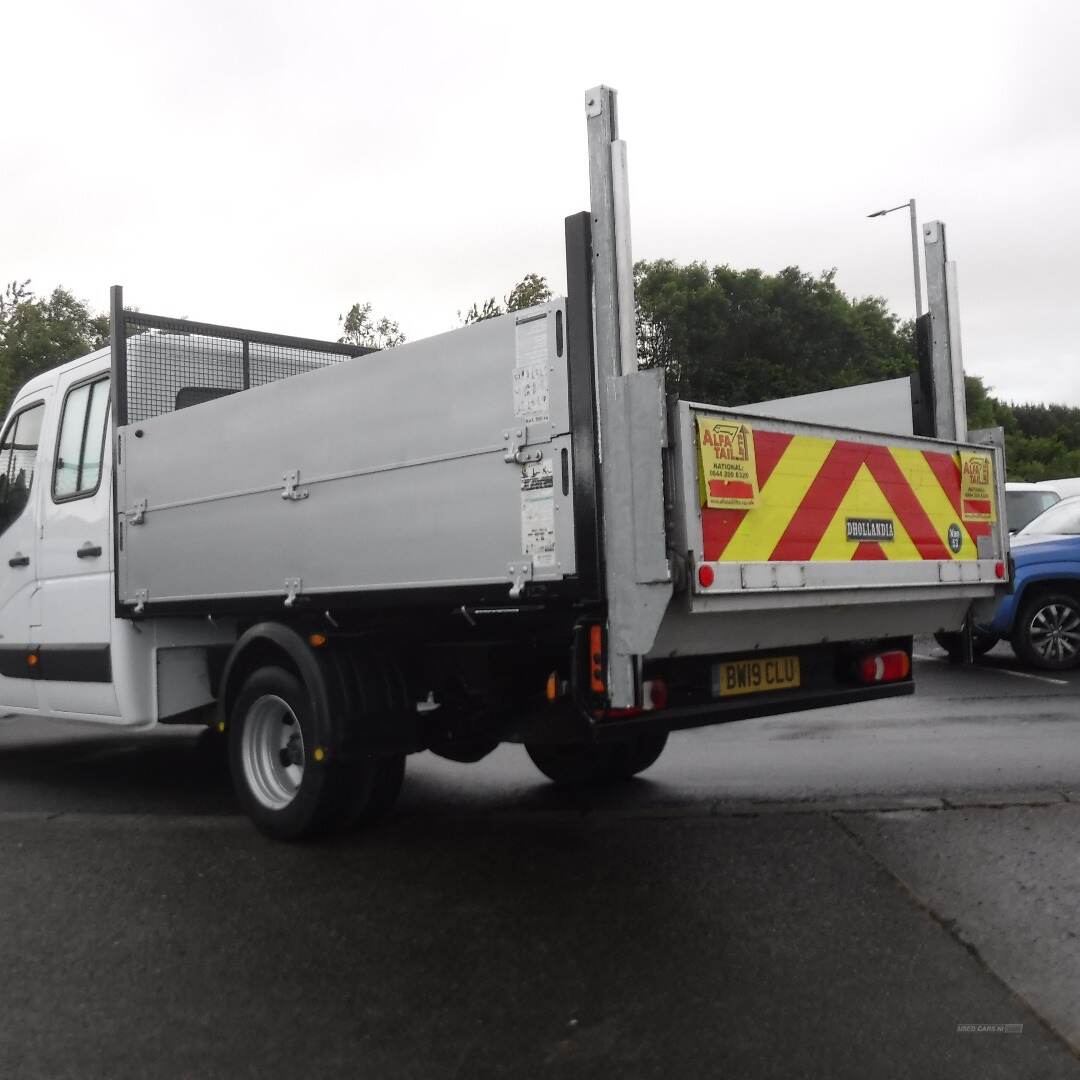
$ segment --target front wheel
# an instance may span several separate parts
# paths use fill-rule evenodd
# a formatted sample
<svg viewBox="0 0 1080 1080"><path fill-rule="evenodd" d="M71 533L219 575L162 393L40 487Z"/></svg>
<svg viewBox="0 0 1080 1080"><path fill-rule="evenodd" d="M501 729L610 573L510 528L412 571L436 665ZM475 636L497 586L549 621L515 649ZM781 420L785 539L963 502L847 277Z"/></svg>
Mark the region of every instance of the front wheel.
<svg viewBox="0 0 1080 1080"><path fill-rule="evenodd" d="M1012 635L1012 645L1018 656L1031 665L1048 670L1065 670L1076 666L1080 659L1080 602L1068 593L1051 592L1036 595L1025 602L1017 618Z"/></svg>

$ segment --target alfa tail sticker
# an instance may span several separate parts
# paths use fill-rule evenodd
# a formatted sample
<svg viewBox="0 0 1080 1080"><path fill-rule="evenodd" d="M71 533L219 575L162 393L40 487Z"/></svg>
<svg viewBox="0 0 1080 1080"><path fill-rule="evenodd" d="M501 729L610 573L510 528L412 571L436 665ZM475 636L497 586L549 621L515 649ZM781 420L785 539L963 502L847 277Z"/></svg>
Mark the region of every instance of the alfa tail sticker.
<svg viewBox="0 0 1080 1080"><path fill-rule="evenodd" d="M961 484L962 516L965 521L991 522L996 520L994 501L993 464L991 454L967 451L960 451L961 471Z"/></svg>
<svg viewBox="0 0 1080 1080"><path fill-rule="evenodd" d="M758 491L753 432L748 424L727 420L712 420L699 416L697 420L699 451L701 505L713 509L747 509L757 503Z"/></svg>

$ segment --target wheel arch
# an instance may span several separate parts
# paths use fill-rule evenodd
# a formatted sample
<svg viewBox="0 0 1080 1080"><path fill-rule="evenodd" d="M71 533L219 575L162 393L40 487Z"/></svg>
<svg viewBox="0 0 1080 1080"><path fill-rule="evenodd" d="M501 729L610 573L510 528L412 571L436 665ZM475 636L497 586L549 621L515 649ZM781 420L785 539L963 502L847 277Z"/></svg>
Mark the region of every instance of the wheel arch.
<svg viewBox="0 0 1080 1080"><path fill-rule="evenodd" d="M1017 574L1017 587L1012 597L1015 616L1036 592L1061 591L1074 595L1080 602L1080 573L1074 565L1053 563L1043 565L1030 573Z"/></svg>
<svg viewBox="0 0 1080 1080"><path fill-rule="evenodd" d="M330 714L325 675L311 648L297 630L284 624L268 621L253 625L242 634L235 644L223 668L218 699L218 724L220 728L227 724L237 697L244 683L252 673L262 667L274 665L282 667L298 677L311 696L313 706L322 721Z"/></svg>
<svg viewBox="0 0 1080 1080"><path fill-rule="evenodd" d="M318 647L312 646L300 631L286 624L268 621L252 625L237 641L224 667L218 701L218 728L224 731L244 682L255 670L268 665L281 666L300 679L311 699L316 727L328 744L337 748L338 756L413 752L424 748L415 712L408 713L408 688L395 657L378 649L367 649L355 641L330 642ZM366 698L384 696L397 704L389 713L384 710L362 710L361 704Z"/></svg>

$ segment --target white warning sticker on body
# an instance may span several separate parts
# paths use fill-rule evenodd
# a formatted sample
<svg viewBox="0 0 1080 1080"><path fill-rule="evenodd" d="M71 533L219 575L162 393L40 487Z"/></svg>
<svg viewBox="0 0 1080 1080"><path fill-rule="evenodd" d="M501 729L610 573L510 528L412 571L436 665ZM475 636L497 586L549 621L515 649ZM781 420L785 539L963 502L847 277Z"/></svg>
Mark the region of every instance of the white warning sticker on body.
<svg viewBox="0 0 1080 1080"><path fill-rule="evenodd" d="M531 423L547 422L549 418L549 366L547 336L547 316L539 316L517 324L515 342L515 366L513 374L513 402L515 418Z"/></svg>
<svg viewBox="0 0 1080 1080"><path fill-rule="evenodd" d="M531 558L535 569L553 569L556 564L553 467L551 461L542 461L522 465L521 476L521 510L522 550L524 555Z"/></svg>

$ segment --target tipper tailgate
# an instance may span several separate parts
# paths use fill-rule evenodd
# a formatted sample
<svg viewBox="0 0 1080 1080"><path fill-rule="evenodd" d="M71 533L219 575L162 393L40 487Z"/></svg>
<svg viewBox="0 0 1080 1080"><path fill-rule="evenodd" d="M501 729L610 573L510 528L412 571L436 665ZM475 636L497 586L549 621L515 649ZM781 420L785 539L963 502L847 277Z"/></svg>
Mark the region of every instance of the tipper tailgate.
<svg viewBox="0 0 1080 1080"><path fill-rule="evenodd" d="M766 594L812 592L943 588L977 597L987 595L1006 578L1007 531L999 510L1003 505L1003 465L996 448L790 422L681 402L676 406L678 499L681 504L693 601Z"/></svg>

